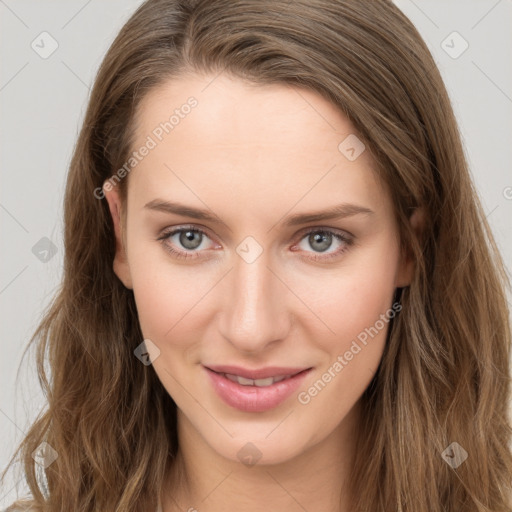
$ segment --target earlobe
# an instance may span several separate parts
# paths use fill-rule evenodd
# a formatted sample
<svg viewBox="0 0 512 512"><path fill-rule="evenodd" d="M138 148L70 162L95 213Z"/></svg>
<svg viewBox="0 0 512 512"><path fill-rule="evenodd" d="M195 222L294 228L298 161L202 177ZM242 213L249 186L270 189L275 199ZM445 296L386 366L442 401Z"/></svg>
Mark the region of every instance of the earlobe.
<svg viewBox="0 0 512 512"><path fill-rule="evenodd" d="M117 186L112 187L112 184L107 180L103 185L103 192L108 203L114 227L116 248L113 264L113 268L114 272L126 288L133 289L129 265L127 257L123 233L124 228L121 216L121 202Z"/></svg>
<svg viewBox="0 0 512 512"><path fill-rule="evenodd" d="M416 266L413 254L409 251L408 251L402 255L402 259L395 286L398 288L409 286L413 280ZM412 214L409 219L411 227L412 228L417 239L421 241L424 227L425 213L423 207L417 207Z"/></svg>

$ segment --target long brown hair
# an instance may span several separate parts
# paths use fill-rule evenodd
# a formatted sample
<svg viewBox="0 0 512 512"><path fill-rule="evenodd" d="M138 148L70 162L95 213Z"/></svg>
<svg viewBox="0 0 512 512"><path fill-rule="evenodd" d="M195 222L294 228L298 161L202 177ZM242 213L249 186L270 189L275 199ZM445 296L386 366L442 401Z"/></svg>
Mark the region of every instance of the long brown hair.
<svg viewBox="0 0 512 512"><path fill-rule="evenodd" d="M413 253L417 265L414 280L401 294L402 311L391 326L384 355L375 378L362 397L364 413L350 488L357 498L353 510L369 512L411 511L448 512L512 512L512 481L511 427L507 409L511 394L510 360L511 334L505 291L510 284L470 176L457 125L442 78L428 49L412 23L390 0L148 0L137 9L112 44L99 70L69 170L64 204L65 250L63 283L30 342L36 342L38 373L49 404L30 428L12 459L20 455L35 511L114 512L153 510L177 450L176 406L150 366L141 365L132 352L143 341L132 290L125 288L112 270L116 240L107 203L93 193L124 164L132 151L134 117L141 99L156 86L191 71L215 75L225 72L258 85L283 83L316 91L347 116L360 133L392 195L402 246ZM32 454L44 440L59 456L44 470L48 492L41 493ZM422 239L415 238L409 224L410 214L420 205L426 211ZM441 455L447 447L452 458L455 442L469 454L467 460L455 468ZM119 188L125 201L128 179L122 179Z"/></svg>

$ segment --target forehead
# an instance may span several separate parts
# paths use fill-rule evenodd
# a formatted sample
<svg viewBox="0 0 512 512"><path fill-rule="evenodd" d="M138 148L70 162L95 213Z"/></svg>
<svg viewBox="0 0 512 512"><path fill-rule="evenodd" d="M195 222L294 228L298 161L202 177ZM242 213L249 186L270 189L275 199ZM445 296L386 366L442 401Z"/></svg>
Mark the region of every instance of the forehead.
<svg viewBox="0 0 512 512"><path fill-rule="evenodd" d="M199 198L240 200L240 206L280 204L285 209L299 200L304 207L357 199L368 202L382 202L383 189L374 172L369 152L365 151L353 162L339 148L340 144L357 133L350 121L332 104L316 92L283 84L257 85L221 74L217 76L190 75L168 81L148 94L140 104L137 112L134 150L141 147L151 139L155 145L130 174L130 194L148 199L184 193L192 199L195 190Z"/></svg>
<svg viewBox="0 0 512 512"><path fill-rule="evenodd" d="M333 105L317 93L313 91L284 84L272 84L260 85L222 74L216 77L191 74L166 82L149 93L140 104L137 113L138 134L148 133L186 104L188 98L193 97L198 105L191 109L189 114L174 120L173 135L178 137L192 122L195 137L179 141L188 146L207 143L238 145L244 148L257 144L276 145L304 141L321 148L328 148L330 141L325 138L325 134L347 135L356 131L348 119ZM279 139L274 138L277 131L280 135Z"/></svg>

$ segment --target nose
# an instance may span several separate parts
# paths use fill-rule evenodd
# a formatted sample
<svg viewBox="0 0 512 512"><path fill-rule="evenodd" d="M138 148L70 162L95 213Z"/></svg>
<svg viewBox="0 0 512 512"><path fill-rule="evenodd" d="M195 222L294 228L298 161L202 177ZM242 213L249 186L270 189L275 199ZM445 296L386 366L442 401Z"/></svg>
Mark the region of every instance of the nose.
<svg viewBox="0 0 512 512"><path fill-rule="evenodd" d="M223 337L239 351L252 353L264 351L269 345L286 338L290 325L290 314L287 310L286 295L290 293L281 279L277 277L278 273L272 267L265 251L254 261L249 263L239 256L235 255L233 268L229 274L221 292L223 296L219 303L219 328Z"/></svg>

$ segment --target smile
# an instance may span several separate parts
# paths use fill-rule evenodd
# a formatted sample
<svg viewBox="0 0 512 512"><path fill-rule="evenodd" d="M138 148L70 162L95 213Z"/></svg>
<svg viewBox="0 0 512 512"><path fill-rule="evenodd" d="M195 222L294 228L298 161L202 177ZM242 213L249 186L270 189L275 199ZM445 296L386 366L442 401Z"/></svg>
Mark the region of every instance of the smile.
<svg viewBox="0 0 512 512"><path fill-rule="evenodd" d="M312 368L302 369L285 369L286 373L278 373L270 368L252 372L255 377L254 373L267 373L266 377L251 378L233 373L215 371L208 367L203 366L210 384L218 397L226 404L235 409L246 412L263 412L277 407L288 399L298 388L303 382L306 376L311 372ZM267 374L274 371L274 376Z"/></svg>

